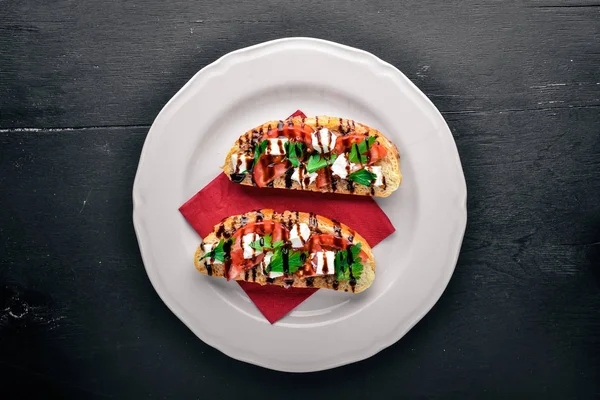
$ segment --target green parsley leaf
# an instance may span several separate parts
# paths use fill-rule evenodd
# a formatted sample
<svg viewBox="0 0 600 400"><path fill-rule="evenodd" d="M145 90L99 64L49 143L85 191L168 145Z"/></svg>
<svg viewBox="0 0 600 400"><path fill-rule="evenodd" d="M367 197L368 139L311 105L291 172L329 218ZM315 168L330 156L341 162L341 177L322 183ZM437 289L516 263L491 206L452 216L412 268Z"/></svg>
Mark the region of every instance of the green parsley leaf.
<svg viewBox="0 0 600 400"><path fill-rule="evenodd" d="M264 251L264 249L271 249L272 247L272 235L268 234L251 243L250 244L249 246L254 249L260 252Z"/></svg>
<svg viewBox="0 0 600 400"><path fill-rule="evenodd" d="M340 251L336 252L334 264L337 280L349 280L352 278L359 280L363 269L361 257L357 257L360 253L362 244L359 243L349 248L352 256L352 265L349 265L348 254L347 250L345 251Z"/></svg>
<svg viewBox="0 0 600 400"><path fill-rule="evenodd" d="M299 167L300 163L300 158L302 158L304 153L303 150L303 143L299 142L295 142L287 141L285 145L287 157L291 163L294 167Z"/></svg>
<svg viewBox="0 0 600 400"><path fill-rule="evenodd" d="M294 273L303 265L307 255L305 252L290 250L286 248L278 248L274 253L269 264L268 269L269 271L278 272L284 272L283 265L283 259L287 254L288 260L288 265L290 274Z"/></svg>
<svg viewBox="0 0 600 400"><path fill-rule="evenodd" d="M361 169L361 170L356 171L348 175L348 179L356 182L357 183L367 186L371 186L373 182L374 182L376 178L376 174L373 173L365 169Z"/></svg>
<svg viewBox="0 0 600 400"><path fill-rule="evenodd" d="M362 245L363 244L359 242L351 247L351 253L353 257L353 259L357 259L360 253Z"/></svg>
<svg viewBox="0 0 600 400"><path fill-rule="evenodd" d="M326 155L322 155L318 153L313 153L310 157L308 161L307 168L307 173L312 173L320 169L328 166L333 165L337 157L337 154Z"/></svg>
<svg viewBox="0 0 600 400"><path fill-rule="evenodd" d="M349 157L350 162L362 164L366 164L368 161L368 157L365 155L376 140L378 138L375 136L370 136L367 138L362 140L361 142L353 144L351 150Z"/></svg>
<svg viewBox="0 0 600 400"><path fill-rule="evenodd" d="M253 165L257 165L258 160L261 154L264 153L268 144L268 139L267 141L266 139L262 141L256 146L255 151L254 161Z"/></svg>
<svg viewBox="0 0 600 400"><path fill-rule="evenodd" d="M217 245L210 251L204 254L200 259L201 260L208 258L216 260L221 262L222 264L225 260L225 253L223 249L223 247L225 242L222 238Z"/></svg>
<svg viewBox="0 0 600 400"><path fill-rule="evenodd" d="M273 247L271 248L276 249L277 249L281 248L284 244L284 241L282 240L280 240L273 243Z"/></svg>
<svg viewBox="0 0 600 400"><path fill-rule="evenodd" d="M358 144L354 143L351 148L351 151L348 159L349 159L350 162L360 164L364 164L368 162L367 157L359 153L358 146Z"/></svg>
<svg viewBox="0 0 600 400"><path fill-rule="evenodd" d="M361 274L363 270L363 265L359 262L355 262L352 266L352 277L353 275L354 279L359 280L361 276ZM360 258L357 259L360 260Z"/></svg>

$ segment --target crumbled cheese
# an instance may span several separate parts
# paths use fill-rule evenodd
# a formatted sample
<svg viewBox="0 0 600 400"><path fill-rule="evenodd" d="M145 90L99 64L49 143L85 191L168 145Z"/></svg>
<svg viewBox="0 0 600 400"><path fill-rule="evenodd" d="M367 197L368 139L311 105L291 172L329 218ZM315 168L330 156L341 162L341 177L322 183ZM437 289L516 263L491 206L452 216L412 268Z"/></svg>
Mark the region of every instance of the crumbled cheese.
<svg viewBox="0 0 600 400"><path fill-rule="evenodd" d="M290 241L293 248L299 248L303 247L305 242L307 241L310 236L310 230L307 224L303 223L298 224L294 225L290 232Z"/></svg>
<svg viewBox="0 0 600 400"><path fill-rule="evenodd" d="M249 259L253 258L256 254L256 250L251 247L250 246L251 243L259 239L259 235L255 233L249 233L245 235L244 235L242 239L243 255L244 259Z"/></svg>
<svg viewBox="0 0 600 400"><path fill-rule="evenodd" d="M263 260L261 265L262 265L263 274L267 275L266 273L266 269L270 262L273 255L273 252L267 252ZM283 272L276 272L270 271L268 275L269 278L274 278L279 277L284 275Z"/></svg>
<svg viewBox="0 0 600 400"><path fill-rule="evenodd" d="M205 255L206 254L208 253L217 245L213 243L205 244L205 242L202 246ZM205 257L207 258L204 258L203 262L207 264L211 264L213 260L212 261L210 257ZM218 260L214 260L215 262L219 262Z"/></svg>
<svg viewBox="0 0 600 400"><path fill-rule="evenodd" d="M312 145L315 150L320 153L328 153L335 147L337 136L326 128L322 128L317 132L313 132L311 135Z"/></svg>
<svg viewBox="0 0 600 400"><path fill-rule="evenodd" d="M316 275L330 275L335 273L335 252L331 251L319 251L311 254L312 264L316 272ZM327 272L325 273L323 272L325 263L327 266Z"/></svg>
<svg viewBox="0 0 600 400"><path fill-rule="evenodd" d="M284 138L270 138L272 139L267 139L268 143L266 148L265 153L269 155L282 155L286 154L285 144L289 141L288 139Z"/></svg>
<svg viewBox="0 0 600 400"><path fill-rule="evenodd" d="M231 157L231 170L233 174L238 174L247 171L249 162L252 158L244 153L234 153Z"/></svg>
<svg viewBox="0 0 600 400"><path fill-rule="evenodd" d="M347 178L348 172L347 168L348 162L345 156L345 154L340 154L336 159L331 168L333 174L338 176L343 179Z"/></svg>
<svg viewBox="0 0 600 400"><path fill-rule="evenodd" d="M291 177L292 179L293 180L299 183L301 187L305 187L313 183L316 179L318 175L315 171L309 175L303 166L302 166L298 168L294 168L294 171ZM307 176L309 179L309 181L307 185L305 185L305 180ZM302 175L300 175L300 168L302 168ZM302 176L302 179L300 179L300 176Z"/></svg>
<svg viewBox="0 0 600 400"><path fill-rule="evenodd" d="M382 167L380 166L373 166L369 168L371 172L375 174L376 175L376 179L374 183L372 184L376 187L384 186L383 185Z"/></svg>

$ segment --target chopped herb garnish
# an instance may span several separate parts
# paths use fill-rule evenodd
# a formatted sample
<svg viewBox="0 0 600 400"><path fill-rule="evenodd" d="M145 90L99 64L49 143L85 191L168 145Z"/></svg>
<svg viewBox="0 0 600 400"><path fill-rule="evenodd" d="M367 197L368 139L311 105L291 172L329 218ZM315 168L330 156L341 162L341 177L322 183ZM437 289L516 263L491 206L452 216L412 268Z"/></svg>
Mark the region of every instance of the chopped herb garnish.
<svg viewBox="0 0 600 400"><path fill-rule="evenodd" d="M269 234L249 244L249 246L254 249L260 252L264 251L266 249L270 249L274 250L284 245L283 239L275 242L276 243L272 243L272 236Z"/></svg>
<svg viewBox="0 0 600 400"><path fill-rule="evenodd" d="M226 261L225 260L226 255L224 251L224 248L225 240L221 239L217 245L210 251L204 254L200 259L201 260L208 258L213 259L222 263ZM231 238L232 246L236 238Z"/></svg>
<svg viewBox="0 0 600 400"><path fill-rule="evenodd" d="M303 148L303 143L299 142L293 142L289 141L285 143L285 147L287 155L287 157L291 163L295 167L299 167L300 163L300 158L302 158L304 153Z"/></svg>
<svg viewBox="0 0 600 400"><path fill-rule="evenodd" d="M290 274L297 272L299 268L303 265L306 258L306 252L296 251L280 247L275 250L275 251L272 257L267 270L275 272L284 272L283 266L283 262L284 252L287 252L288 259L288 263L287 263Z"/></svg>
<svg viewBox="0 0 600 400"><path fill-rule="evenodd" d="M371 186L374 181L375 181L377 176L373 173L365 169L364 169L353 172L349 176L348 174L348 179L360 184L367 186Z"/></svg>
<svg viewBox="0 0 600 400"><path fill-rule="evenodd" d="M358 143L353 143L349 157L350 162L362 164L366 164L368 161L368 157L365 155L376 140L378 138L375 136L370 136Z"/></svg>
<svg viewBox="0 0 600 400"><path fill-rule="evenodd" d="M268 144L268 140L263 140L256 146L255 151L254 161L253 165L257 165L258 160L261 154L264 153Z"/></svg>
<svg viewBox="0 0 600 400"><path fill-rule="evenodd" d="M335 266L336 278L339 280L348 280L352 277L357 280L360 278L363 268L359 255L361 250L361 243L359 243L350 247L350 251L352 255L352 260L348 260L348 252L343 250L336 253L335 258ZM349 261L353 261L351 265L349 265Z"/></svg>
<svg viewBox="0 0 600 400"><path fill-rule="evenodd" d="M322 155L317 153L311 155L308 161L307 168L308 173L312 173L322 168L332 165L335 161L337 157L337 154L326 155Z"/></svg>

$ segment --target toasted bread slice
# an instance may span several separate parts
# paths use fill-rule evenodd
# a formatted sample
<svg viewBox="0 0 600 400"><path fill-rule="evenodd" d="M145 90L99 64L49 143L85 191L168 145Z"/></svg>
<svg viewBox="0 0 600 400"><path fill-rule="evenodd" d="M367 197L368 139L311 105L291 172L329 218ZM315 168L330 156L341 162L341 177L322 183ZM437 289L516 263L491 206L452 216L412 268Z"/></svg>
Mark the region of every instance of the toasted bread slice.
<svg viewBox="0 0 600 400"><path fill-rule="evenodd" d="M279 286L305 288L322 288L340 291L358 293L368 288L373 282L375 275L375 262L372 250L364 238L347 226L327 218L308 213L287 211L283 213L278 213L271 209L264 209L226 218L213 228L213 232L206 236L198 247L194 257L194 263L197 270L202 273L207 275L225 278L230 267L229 262L213 262L209 258L201 259L205 254L203 245L216 245L222 239L229 239L241 228L253 222L266 221L280 222L287 230L297 224L303 223L308 225L311 234L322 234L340 237L354 245L360 244L362 271L358 279L349 279L337 280L335 272L331 275L322 275L307 277L301 277L295 274L273 278L269 278L263 271L263 265L259 264L242 272L233 279L257 283L263 285L271 284Z"/></svg>
<svg viewBox="0 0 600 400"><path fill-rule="evenodd" d="M299 116L283 121L269 121L243 134L236 142L229 152L222 168L227 176L233 181L245 185L257 185L253 172L254 166L252 161L248 161L250 171L244 174L236 165L237 159L243 156L248 160L253 160L259 144L268 132L278 129L283 130L287 126L293 125L302 129L307 128L315 132L323 128L327 129L338 137L338 141L346 135L363 135L367 137L376 136L377 145L381 145L386 151L386 155L366 168L376 167L382 176L379 183L374 182L370 185L364 185L353 181L347 178L343 179L327 170L329 182L319 187L319 179L310 180L306 179L293 180L291 173L279 177L268 183L269 187L321 192L328 192L359 195L367 195L379 197L387 197L398 188L402 180L400 169L400 159L397 147L383 134L377 130L349 119L339 118L328 116L304 117ZM292 165L288 163L288 172L291 172ZM326 167L329 171L331 167ZM349 154L349 150L345 155Z"/></svg>

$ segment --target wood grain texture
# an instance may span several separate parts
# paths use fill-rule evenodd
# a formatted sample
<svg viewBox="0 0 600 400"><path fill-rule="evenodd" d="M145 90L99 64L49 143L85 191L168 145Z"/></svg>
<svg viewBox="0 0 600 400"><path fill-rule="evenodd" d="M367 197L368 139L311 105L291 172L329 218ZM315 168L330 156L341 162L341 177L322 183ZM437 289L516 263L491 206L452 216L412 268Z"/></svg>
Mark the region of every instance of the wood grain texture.
<svg viewBox="0 0 600 400"><path fill-rule="evenodd" d="M366 398L377 393L386 398L592 398L600 396L600 81L600 6L588 1L435 2L431 1L286 2L271 0L235 3L141 0L134 2L102 2L57 0L50 2L0 0L0 340L0 369L4 395L13 398L41 397L86 398L262 398L283 393L290 399L306 398L305 389L291 390L301 378L312 380L311 398ZM164 306L150 285L141 262L131 220L131 189L139 155L149 126L162 106L198 69L232 50L280 36L316 36L363 48L396 65L423 90L443 113L455 137L467 179L469 222L456 271L442 298L428 315L398 343L364 362L303 377L270 371L233 361L200 341Z"/></svg>

